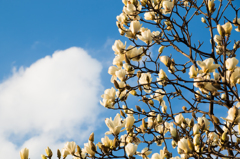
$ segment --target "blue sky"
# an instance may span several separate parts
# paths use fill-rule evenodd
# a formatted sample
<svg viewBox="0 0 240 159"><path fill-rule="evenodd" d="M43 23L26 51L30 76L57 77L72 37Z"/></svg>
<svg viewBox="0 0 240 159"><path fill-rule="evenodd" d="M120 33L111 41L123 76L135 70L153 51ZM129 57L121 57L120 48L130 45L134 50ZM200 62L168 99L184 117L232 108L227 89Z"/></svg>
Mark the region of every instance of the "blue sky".
<svg viewBox="0 0 240 159"><path fill-rule="evenodd" d="M110 82L110 76L107 72L108 68L111 64L114 57L114 53L111 48L115 40L120 39L127 41L125 37L120 36L116 24L116 16L122 12L123 5L121 0L35 0L0 0L0 153L3 158L19 158L19 150L24 147L30 148L30 158L39 158L41 154L45 153L44 149L48 146L54 150L63 148L65 142L75 140L81 147L86 142L91 132L95 131L97 143L104 136L104 132L108 130L104 122L105 117L114 117L116 113L112 111L107 110L99 104L100 97L104 90L113 86ZM206 34L202 34L204 23L199 26L192 26L192 31L197 32L195 39L204 40L210 36ZM175 53L169 47L164 54ZM239 37L239 32L231 36L236 38ZM158 48L153 47L152 52L157 51ZM209 45L209 40L207 40L205 45ZM199 15L198 20L202 19Z"/></svg>
<svg viewBox="0 0 240 159"><path fill-rule="evenodd" d="M25 0L21 1L15 0L0 0L0 89L0 99L2 114L0 125L1 129L0 136L0 153L2 157L15 158L19 158L19 151L24 147L30 148L30 158L39 158L41 154L45 153L44 149L48 146L53 149L55 155L57 148L63 148L65 142L74 140L82 146L92 131L99 132L99 135L95 137L99 142L107 128L104 122L105 118L113 115L98 103L105 88L111 87L110 78L107 71L112 62L114 55L111 48L115 40L121 38L116 27L116 16L122 12L122 2L109 0L100 1L96 0L92 1L74 0L69 1L61 0L33 0L35 1ZM58 50L66 50L64 51L54 52Z"/></svg>

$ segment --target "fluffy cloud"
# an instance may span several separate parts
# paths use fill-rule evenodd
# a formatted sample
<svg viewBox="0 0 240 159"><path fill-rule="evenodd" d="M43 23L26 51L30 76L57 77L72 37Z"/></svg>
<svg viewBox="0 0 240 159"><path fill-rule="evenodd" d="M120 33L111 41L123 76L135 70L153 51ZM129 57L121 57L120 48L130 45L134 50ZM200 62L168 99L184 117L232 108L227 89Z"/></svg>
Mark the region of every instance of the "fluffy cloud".
<svg viewBox="0 0 240 159"><path fill-rule="evenodd" d="M89 56L82 48L73 47L66 50L58 51L54 52L52 56L47 56L37 61L27 68L22 67L18 70L14 71L12 76L0 84L0 150L1 158L19 158L19 151L24 147L30 148L30 158L40 158L40 154L46 153L43 151L47 146L51 146L56 156L56 149L64 146L65 141L69 141L74 140L80 143L84 141L95 127L97 123L97 119L101 108L98 103L102 88L100 78L100 74L102 67L101 63Z"/></svg>

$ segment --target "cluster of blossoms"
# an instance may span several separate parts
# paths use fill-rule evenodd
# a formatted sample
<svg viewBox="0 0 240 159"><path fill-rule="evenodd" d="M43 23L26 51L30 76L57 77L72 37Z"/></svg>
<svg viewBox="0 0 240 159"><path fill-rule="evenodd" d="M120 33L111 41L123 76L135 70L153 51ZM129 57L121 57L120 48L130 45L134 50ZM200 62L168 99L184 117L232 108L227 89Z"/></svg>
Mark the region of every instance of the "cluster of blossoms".
<svg viewBox="0 0 240 159"><path fill-rule="evenodd" d="M240 41L234 40L234 44L230 39L234 32L238 33L240 29L240 19L237 15L238 11L231 0L226 2L210 0L199 1L195 0L123 0L123 11L117 18L117 25L120 35L128 37L130 44L117 39L111 49L116 53L112 63L108 70L114 87L105 90L100 103L103 107L120 111L112 120L111 116L104 121L109 129L99 143L94 143L94 134L90 135L89 140L82 149L74 142L67 142L61 153L58 149L58 158L64 157L71 154L75 158L134 158L138 156L145 159L166 159L207 158L224 158L227 150L228 158L239 158L240 152L240 108L240 99L238 93L238 84L240 84L240 67L238 67L237 52L240 47ZM203 44L192 37L189 27L193 19L206 27L206 32L211 35L210 40L210 45L203 49ZM221 10L224 4L226 8L231 8L236 14L232 21L225 18L225 23L221 25L225 9ZM20 154L22 159L28 158L28 149L23 149ZM42 155L43 159L52 157L51 149L46 149L47 157ZM216 108L225 109L227 113L223 114L219 113ZM173 54L169 54L169 48L176 50ZM153 47L157 47L159 51L154 51ZM169 150L170 142L173 149ZM227 116L220 118L219 114ZM234 31L232 25L237 26ZM199 20L199 15L204 16ZM230 45L234 46L230 50ZM178 108L182 105L182 109Z"/></svg>

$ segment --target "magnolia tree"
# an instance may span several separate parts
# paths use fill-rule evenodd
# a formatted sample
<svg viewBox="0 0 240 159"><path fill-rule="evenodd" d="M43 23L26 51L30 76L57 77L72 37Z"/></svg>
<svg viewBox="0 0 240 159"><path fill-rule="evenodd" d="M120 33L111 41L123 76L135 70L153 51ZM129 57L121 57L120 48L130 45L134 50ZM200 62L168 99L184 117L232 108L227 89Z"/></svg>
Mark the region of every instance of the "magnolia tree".
<svg viewBox="0 0 240 159"><path fill-rule="evenodd" d="M116 40L112 48L115 53L113 65L109 67L108 73L112 76L111 81L114 87L105 90L100 102L105 108L116 110L116 116L105 120L106 126L110 129L100 141L94 141L94 134L90 135L89 140L82 149L73 142L67 142L62 151L58 150L57 155L59 159L72 155L74 159L95 158L147 158L156 159L217 158L240 158L240 101L238 89L240 82L240 69L237 65L239 61L236 57L240 44L234 37L239 38L240 26L239 10L232 0L219 1L209 0L123 0L123 11L117 18L117 26L121 35L126 37L129 41ZM52 149L46 148L46 155L42 155L42 159L52 158ZM22 159L28 159L28 149L24 148L20 153ZM202 41L197 39L202 35L209 38Z"/></svg>

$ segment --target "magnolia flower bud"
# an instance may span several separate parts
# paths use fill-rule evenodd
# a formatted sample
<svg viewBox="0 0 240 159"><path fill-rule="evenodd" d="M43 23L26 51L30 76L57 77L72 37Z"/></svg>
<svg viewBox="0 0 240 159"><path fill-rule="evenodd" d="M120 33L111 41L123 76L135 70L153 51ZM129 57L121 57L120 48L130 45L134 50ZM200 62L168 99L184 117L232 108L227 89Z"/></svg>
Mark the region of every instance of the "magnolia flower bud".
<svg viewBox="0 0 240 159"><path fill-rule="evenodd" d="M202 23L206 23L206 19L203 17L202 16L201 21Z"/></svg>
<svg viewBox="0 0 240 159"><path fill-rule="evenodd" d="M187 110L186 106L183 106L182 108L185 112Z"/></svg>
<svg viewBox="0 0 240 159"><path fill-rule="evenodd" d="M226 94L224 92L222 95L221 93L221 98L222 100L226 100Z"/></svg>
<svg viewBox="0 0 240 159"><path fill-rule="evenodd" d="M208 0L208 11L209 9L210 13L213 13L215 10L215 5L214 0Z"/></svg>
<svg viewBox="0 0 240 159"><path fill-rule="evenodd" d="M240 123L238 123L238 134L240 134Z"/></svg>
<svg viewBox="0 0 240 159"><path fill-rule="evenodd" d="M57 157L60 158L61 158L61 153L59 149L57 149Z"/></svg>
<svg viewBox="0 0 240 159"><path fill-rule="evenodd" d="M77 145L77 153L81 154L82 152L81 148L79 148L81 147Z"/></svg>
<svg viewBox="0 0 240 159"><path fill-rule="evenodd" d="M137 92L135 90L131 90L130 93L131 94L134 96L136 96Z"/></svg>
<svg viewBox="0 0 240 159"><path fill-rule="evenodd" d="M47 156L51 158L52 156L52 152L50 148L48 146L45 150L45 151L47 155Z"/></svg>
<svg viewBox="0 0 240 159"><path fill-rule="evenodd" d="M147 125L144 119L142 119L142 124L143 128L147 128Z"/></svg>
<svg viewBox="0 0 240 159"><path fill-rule="evenodd" d="M126 117L123 111L121 109L120 111L121 117L122 115L125 119Z"/></svg>
<svg viewBox="0 0 240 159"><path fill-rule="evenodd" d="M29 153L29 149L25 148L21 150L20 153L20 158L23 159L28 159Z"/></svg>
<svg viewBox="0 0 240 159"><path fill-rule="evenodd" d="M126 123L125 127L128 132L131 130L135 120L133 116L128 116L126 119Z"/></svg>
<svg viewBox="0 0 240 159"><path fill-rule="evenodd" d="M162 53L164 48L165 48L165 46L161 46L158 51L160 54Z"/></svg>
<svg viewBox="0 0 240 159"><path fill-rule="evenodd" d="M136 105L135 108L136 106L137 111L141 112L141 108L140 107Z"/></svg>
<svg viewBox="0 0 240 159"><path fill-rule="evenodd" d="M47 159L47 157L46 156L42 154L41 157L43 159Z"/></svg>
<svg viewBox="0 0 240 159"><path fill-rule="evenodd" d="M194 137L193 142L194 142L194 146L200 145L200 134L196 134Z"/></svg>
<svg viewBox="0 0 240 159"><path fill-rule="evenodd" d="M194 151L194 146L191 140L188 138L187 140L189 148L191 151L191 152Z"/></svg>
<svg viewBox="0 0 240 159"><path fill-rule="evenodd" d="M89 142L90 141L94 142L94 133L92 132L89 138Z"/></svg>
<svg viewBox="0 0 240 159"><path fill-rule="evenodd" d="M212 117L214 123L219 124L219 120L216 116L212 115L211 117Z"/></svg>
<svg viewBox="0 0 240 159"><path fill-rule="evenodd" d="M173 139L171 143L173 148L175 148L177 145L176 141L174 140Z"/></svg>
<svg viewBox="0 0 240 159"><path fill-rule="evenodd" d="M170 132L173 138L176 138L177 136L177 132L176 128L174 128L171 124L170 128Z"/></svg>
<svg viewBox="0 0 240 159"><path fill-rule="evenodd" d="M153 100L148 100L148 103L150 106L154 106L154 104Z"/></svg>
<svg viewBox="0 0 240 159"><path fill-rule="evenodd" d="M164 102L164 106L163 103L162 105L161 103L162 107L161 109L163 113L166 113L167 109L167 106L166 106L164 101L163 100L162 103Z"/></svg>
<svg viewBox="0 0 240 159"><path fill-rule="evenodd" d="M217 30L219 34L223 37L225 36L225 31L221 25L219 23L217 26Z"/></svg>
<svg viewBox="0 0 240 159"><path fill-rule="evenodd" d="M157 122L160 123L162 122L162 118L160 114L158 114L157 117Z"/></svg>
<svg viewBox="0 0 240 159"><path fill-rule="evenodd" d="M222 134L221 139L221 141L226 142L228 140L227 131L226 131Z"/></svg>
<svg viewBox="0 0 240 159"><path fill-rule="evenodd" d="M199 130L199 125L198 124L194 124L193 131L193 135L199 134L200 133Z"/></svg>

